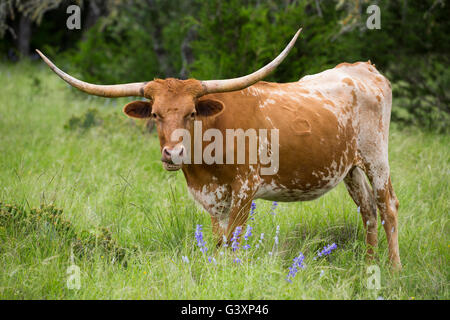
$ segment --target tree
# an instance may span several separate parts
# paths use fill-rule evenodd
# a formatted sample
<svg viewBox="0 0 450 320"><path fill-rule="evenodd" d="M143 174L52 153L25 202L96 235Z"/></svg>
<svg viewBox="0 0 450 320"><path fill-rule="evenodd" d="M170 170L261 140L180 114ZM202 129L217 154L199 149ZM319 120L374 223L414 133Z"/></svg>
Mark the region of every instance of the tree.
<svg viewBox="0 0 450 320"><path fill-rule="evenodd" d="M108 14L108 10L117 6L123 2L123 0L92 0L88 1L80 0L0 0L0 38L3 38L8 33L14 40L18 51L21 56L27 56L30 52L30 43L32 36L33 26L39 26L43 20L44 16L49 12L61 8L64 4L67 6L71 4L75 4L81 7L86 3L85 7L87 12L85 19L85 23L84 28L87 29L93 26L100 16Z"/></svg>
<svg viewBox="0 0 450 320"><path fill-rule="evenodd" d="M15 38L18 51L23 56L27 56L29 53L32 30L32 22L39 24L42 20L45 13L58 7L63 0L15 0L0 0L0 36L3 37L5 32L9 31L14 39ZM15 20L18 15L19 17L19 21L16 33L11 26L8 25L8 20Z"/></svg>

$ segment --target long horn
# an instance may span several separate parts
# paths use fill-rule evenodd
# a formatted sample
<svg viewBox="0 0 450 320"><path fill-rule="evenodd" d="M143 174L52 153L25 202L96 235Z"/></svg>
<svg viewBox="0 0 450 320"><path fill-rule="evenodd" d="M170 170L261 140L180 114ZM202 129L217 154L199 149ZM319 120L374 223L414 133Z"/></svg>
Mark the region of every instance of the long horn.
<svg viewBox="0 0 450 320"><path fill-rule="evenodd" d="M147 82L131 83L126 84L108 85L97 85L85 82L77 79L67 74L54 65L46 56L36 49L37 52L48 66L61 78L69 84L74 87L80 90L89 94L105 97L118 97L139 96L143 96L144 94L143 88Z"/></svg>
<svg viewBox="0 0 450 320"><path fill-rule="evenodd" d="M251 74L242 77L230 79L222 80L210 80L201 82L204 90L203 94L223 92L234 91L243 89L250 86L264 78L276 69L276 68L285 58L293 47L302 29L301 27L283 51L271 62L265 66Z"/></svg>

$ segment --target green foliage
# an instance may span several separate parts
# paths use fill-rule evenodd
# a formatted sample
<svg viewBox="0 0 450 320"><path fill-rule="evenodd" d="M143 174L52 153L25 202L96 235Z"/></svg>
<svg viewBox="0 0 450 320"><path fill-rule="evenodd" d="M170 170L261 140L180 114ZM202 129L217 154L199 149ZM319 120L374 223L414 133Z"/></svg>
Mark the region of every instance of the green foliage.
<svg viewBox="0 0 450 320"><path fill-rule="evenodd" d="M99 118L98 111L97 109L89 108L83 115L79 116L72 116L63 127L68 130L73 130L80 129L84 131L92 127L99 126L102 122Z"/></svg>
<svg viewBox="0 0 450 320"><path fill-rule="evenodd" d="M90 254L96 249L101 249L103 254L107 254L115 261L121 261L125 257L126 249L119 246L116 241L112 238L111 232L106 228L102 228L96 232L86 231L77 232L69 220L65 219L63 214L63 210L52 205L42 205L37 210L35 208L28 210L20 206L5 204L0 201L0 227L7 232L1 236L7 237L13 235L23 237L29 234L43 234L48 238L54 241L58 241L63 245L72 245L73 253L79 256Z"/></svg>
<svg viewBox="0 0 450 320"><path fill-rule="evenodd" d="M156 59L153 52L149 47L149 43L145 31L138 27L131 17L124 16L120 25L110 24L102 29L99 24L92 28L86 35L85 40L79 43L77 50L70 51L67 55L80 72L85 81L106 83L106 84L143 81L149 77L157 76L159 72L158 66L155 62Z"/></svg>
<svg viewBox="0 0 450 320"><path fill-rule="evenodd" d="M406 61L393 66L391 70L392 77L397 80L393 85L393 93L396 107L392 112L392 119L405 125L412 125L421 126L426 129L446 134L450 133L450 90L450 70L448 66L450 63L450 59L448 55L438 55L425 57L419 56L412 56Z"/></svg>
<svg viewBox="0 0 450 320"><path fill-rule="evenodd" d="M344 59L351 60L356 58L357 54L349 55L349 51L342 51L342 41L332 41L332 37L336 32L336 25L339 17L333 6L325 6L321 17L315 12L311 1L295 2L291 4L280 5L272 2L256 5L250 1L243 2L236 0L227 2L211 1L202 7L198 20L198 36L193 46L196 57L193 67L192 75L196 78L207 79L234 77L251 73L270 61L280 53L297 29L304 28L296 45L286 59L268 79L281 82L296 81L304 75L319 72L329 67L333 67Z"/></svg>
<svg viewBox="0 0 450 320"><path fill-rule="evenodd" d="M187 31L187 18L183 18L183 14L188 14L193 8L187 3L180 5L175 2L158 0L149 2L136 1L132 5L126 3L108 17L104 17L92 28L85 33L85 39L77 44L77 48L67 53L68 60L72 61L85 79L94 82L111 83L141 81L172 76L179 77L179 71L182 67L182 60L180 54L180 46Z"/></svg>
<svg viewBox="0 0 450 320"><path fill-rule="evenodd" d="M105 111L101 112L96 108L90 108L80 115L72 115L63 126L66 130L80 133L84 133L93 128L97 128L98 132L102 132L105 134L109 134L112 132L117 132L130 130L130 129L140 133L148 133L150 128L146 120L132 120L126 117L122 114L113 113Z"/></svg>

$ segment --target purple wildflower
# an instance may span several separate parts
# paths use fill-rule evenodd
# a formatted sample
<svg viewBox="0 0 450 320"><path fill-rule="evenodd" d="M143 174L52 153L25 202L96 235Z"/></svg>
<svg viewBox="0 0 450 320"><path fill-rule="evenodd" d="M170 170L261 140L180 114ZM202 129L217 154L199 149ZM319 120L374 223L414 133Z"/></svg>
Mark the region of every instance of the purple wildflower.
<svg viewBox="0 0 450 320"><path fill-rule="evenodd" d="M235 251L239 249L239 241L238 243L240 232L242 231L242 227L241 226L237 226L239 227L236 227L235 231L234 231L232 239L230 240L232 243L231 247L233 248L233 251Z"/></svg>
<svg viewBox="0 0 450 320"><path fill-rule="evenodd" d="M189 260L187 256L182 256L182 261L186 263L189 263Z"/></svg>
<svg viewBox="0 0 450 320"><path fill-rule="evenodd" d="M243 247L243 249L247 250L248 249L251 247L247 242L248 241L250 236L252 236L252 232L250 231L253 229L249 224L246 229L246 231L244 235L244 240L245 238L246 243Z"/></svg>
<svg viewBox="0 0 450 320"><path fill-rule="evenodd" d="M276 207L277 209L278 204L279 203L275 201L272 203L271 212L269 212L273 215L277 214L275 212Z"/></svg>
<svg viewBox="0 0 450 320"><path fill-rule="evenodd" d="M237 263L241 263L241 260L239 258L235 258L233 262L239 264Z"/></svg>
<svg viewBox="0 0 450 320"><path fill-rule="evenodd" d="M303 263L304 259L304 255L301 253L300 252L299 256L293 259L293 263L291 267L289 268L289 272L286 279L289 283L292 283L292 280L296 275L299 270L299 268L305 268L305 266Z"/></svg>
<svg viewBox="0 0 450 320"><path fill-rule="evenodd" d="M197 243L198 247L200 247L200 251L204 253L208 250L206 247L206 243L203 239L202 225L197 225L196 229L195 236Z"/></svg>
<svg viewBox="0 0 450 320"><path fill-rule="evenodd" d="M254 216L256 208L256 203L253 201L252 200L251 207L250 216L250 220L254 220Z"/></svg>
<svg viewBox="0 0 450 320"><path fill-rule="evenodd" d="M276 233L274 239L274 244L273 246L271 255L274 254L275 254L275 250L277 249L279 243L279 239L278 237L280 229L280 227L278 224L276 228Z"/></svg>
<svg viewBox="0 0 450 320"><path fill-rule="evenodd" d="M258 241L257 245L256 243L256 248L260 248L258 247L262 244L262 240L264 239L264 233L261 233L260 238Z"/></svg>
<svg viewBox="0 0 450 320"><path fill-rule="evenodd" d="M249 224L246 229L246 233L244 234L244 238L247 242L249 238L251 235L252 237L252 233L251 230L253 229Z"/></svg>
<svg viewBox="0 0 450 320"><path fill-rule="evenodd" d="M214 262L212 263L217 264L217 262L215 258L210 256L208 257L208 261L209 263Z"/></svg>
<svg viewBox="0 0 450 320"><path fill-rule="evenodd" d="M278 235L279 235L280 227L278 224L276 228L276 233L274 238L275 242L275 245L278 245L279 244L279 240Z"/></svg>
<svg viewBox="0 0 450 320"><path fill-rule="evenodd" d="M317 256L320 257L328 255L332 252L331 251L337 248L337 245L334 243L328 246L324 246L324 249L322 251L318 252Z"/></svg>

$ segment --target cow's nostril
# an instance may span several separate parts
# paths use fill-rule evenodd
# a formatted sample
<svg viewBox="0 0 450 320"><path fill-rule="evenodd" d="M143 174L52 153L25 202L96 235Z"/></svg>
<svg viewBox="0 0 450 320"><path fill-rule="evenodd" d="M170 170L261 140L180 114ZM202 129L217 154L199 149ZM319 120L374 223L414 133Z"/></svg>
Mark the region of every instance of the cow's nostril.
<svg viewBox="0 0 450 320"><path fill-rule="evenodd" d="M164 148L163 151L164 155L168 156L169 158L171 155L170 151L166 148Z"/></svg>

